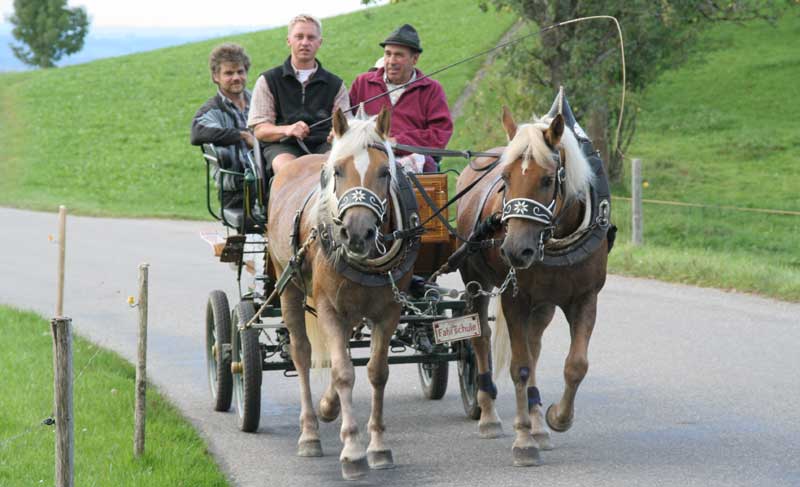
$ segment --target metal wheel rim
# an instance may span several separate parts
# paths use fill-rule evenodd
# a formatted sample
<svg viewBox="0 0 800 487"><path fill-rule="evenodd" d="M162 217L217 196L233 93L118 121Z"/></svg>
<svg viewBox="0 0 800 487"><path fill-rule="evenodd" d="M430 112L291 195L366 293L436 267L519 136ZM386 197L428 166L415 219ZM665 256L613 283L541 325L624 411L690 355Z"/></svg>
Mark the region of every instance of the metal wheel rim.
<svg viewBox="0 0 800 487"><path fill-rule="evenodd" d="M475 367L474 358L473 354L468 354L469 349L465 347L464 352L464 358L458 361L458 369L461 385L466 395L470 397L475 397L477 394L477 382L472 380L473 371Z"/></svg>
<svg viewBox="0 0 800 487"><path fill-rule="evenodd" d="M431 387L433 380L433 367L437 367L437 364L431 364L419 363L418 368L421 381L425 387Z"/></svg>
<svg viewBox="0 0 800 487"><path fill-rule="evenodd" d="M232 374L233 378L233 383L234 399L238 416L241 420L244 414L243 383L243 372ZM232 349L232 362L241 362L241 339L239 330L235 328L232 339L233 344ZM238 313L235 313L231 323L239 323L239 318Z"/></svg>
<svg viewBox="0 0 800 487"><path fill-rule="evenodd" d="M206 321L206 340L207 368L210 388L213 399L216 399L218 393L216 385L217 371L218 365L217 358L212 351L216 343L216 324L212 313L208 309Z"/></svg>

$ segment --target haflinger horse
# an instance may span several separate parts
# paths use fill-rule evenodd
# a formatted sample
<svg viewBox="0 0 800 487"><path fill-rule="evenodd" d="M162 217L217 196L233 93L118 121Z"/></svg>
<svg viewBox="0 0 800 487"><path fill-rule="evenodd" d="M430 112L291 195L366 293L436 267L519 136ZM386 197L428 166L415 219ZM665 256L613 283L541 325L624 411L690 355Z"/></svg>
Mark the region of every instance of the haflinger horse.
<svg viewBox="0 0 800 487"><path fill-rule="evenodd" d="M610 208L608 200L604 200L605 208L595 221L590 219L592 185L597 175L588 162L575 135L560 113L517 126L508 109L504 106L502 122L510 144L492 151L502 153L498 165L458 202L458 230L464 235L476 228L476 224L493 216L499 223L488 236L501 240L503 244L472 254L459 268L465 283L478 282L484 291L511 282L501 295L496 324L498 338L507 333L511 348L510 373L516 393L515 439L512 449L513 464L517 466L539 465L539 449L551 449L549 427L561 433L572 425L576 392L588 369L587 349L595 321L598 294L605 282L609 243L606 237ZM565 388L560 401L547 410L545 424L536 377L536 365L540 354L542 334L552 319L556 305L562 309L570 325L571 343L564 370ZM497 390L492 378L488 316L489 297L481 294L475 300L483 335L472 339L478 367L478 386L477 403L480 408L479 434L487 439L502 436L501 423L495 408ZM579 243L578 253L556 265L548 265L545 248L554 242ZM480 176L471 166L460 175L457 185L459 190ZM493 354L501 362L499 350Z"/></svg>
<svg viewBox="0 0 800 487"><path fill-rule="evenodd" d="M268 230L271 258L278 274L291 264L300 242L311 241L299 272L302 278L294 277L281 296L282 317L290 334L291 356L299 378L301 393L300 436L298 442L298 456L322 456L318 419L313 406L309 378L313 352L315 361L324 356L331 368L331 382L319 401L319 418L327 422L342 416L340 435L343 446L340 456L343 478L358 479L371 469L391 468L394 464L391 451L384 441L384 388L389 375L388 354L390 340L399 322L401 306L394 298L392 279L399 290L407 288L419 243L395 240L388 250L379 239L383 231L403 220L397 193L398 180L406 178L397 170L392 150L387 140L390 128L390 112L382 111L377 117L369 118L361 112L350 122L338 109L333 118L334 138L330 155L308 155L295 160L275 176L270 193ZM371 354L367 367L369 379L373 387L372 408L368 425L370 440L365 452L353 408L352 392L355 376L348 345L354 327L365 322L371 326ZM316 307L316 319L305 311L307 301Z"/></svg>

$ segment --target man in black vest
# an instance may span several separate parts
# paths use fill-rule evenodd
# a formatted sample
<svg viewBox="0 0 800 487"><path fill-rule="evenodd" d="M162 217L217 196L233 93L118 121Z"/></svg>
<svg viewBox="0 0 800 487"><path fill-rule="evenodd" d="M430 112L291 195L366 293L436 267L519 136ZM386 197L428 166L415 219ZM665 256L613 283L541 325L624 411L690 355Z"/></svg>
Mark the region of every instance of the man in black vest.
<svg viewBox="0 0 800 487"><path fill-rule="evenodd" d="M253 129L256 137L266 145L263 152L266 164L275 174L294 159L306 153L299 140L313 153L324 153L330 149L327 139L332 127L331 121L309 128L315 123L330 117L338 106L344 110L349 109L349 98L347 88L339 77L325 70L316 58L316 54L322 43L322 28L319 20L309 15L299 15L289 22L287 43L291 53L284 63L261 74L254 85L248 121L248 126Z"/></svg>

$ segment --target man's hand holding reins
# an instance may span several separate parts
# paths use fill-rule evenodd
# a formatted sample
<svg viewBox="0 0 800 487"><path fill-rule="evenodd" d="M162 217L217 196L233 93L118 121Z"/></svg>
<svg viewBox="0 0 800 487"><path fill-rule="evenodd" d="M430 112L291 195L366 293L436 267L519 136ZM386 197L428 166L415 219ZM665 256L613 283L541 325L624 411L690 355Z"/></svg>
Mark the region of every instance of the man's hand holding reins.
<svg viewBox="0 0 800 487"><path fill-rule="evenodd" d="M286 137L294 137L300 140L304 139L310 133L310 129L306 123L302 121L299 121L291 125L286 126L284 131Z"/></svg>

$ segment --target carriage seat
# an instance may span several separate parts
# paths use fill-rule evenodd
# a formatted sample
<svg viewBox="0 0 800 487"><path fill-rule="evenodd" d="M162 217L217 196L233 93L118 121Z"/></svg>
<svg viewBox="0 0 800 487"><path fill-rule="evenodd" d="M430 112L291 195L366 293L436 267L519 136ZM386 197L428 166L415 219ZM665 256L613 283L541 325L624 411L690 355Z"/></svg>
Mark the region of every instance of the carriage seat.
<svg viewBox="0 0 800 487"><path fill-rule="evenodd" d="M204 158L208 164L210 175L214 180L217 187L220 214L210 213L226 226L236 230L240 233L260 233L266 220L265 209L256 203L264 196L256 193L262 192L262 184L257 178L256 183L246 183L244 175L247 171L254 173L256 178L260 177L261 172L253 162L249 154L243 162L234 147L219 147L212 144L203 144L202 148ZM249 201L246 209L244 200L246 188L249 194Z"/></svg>

